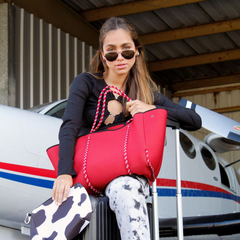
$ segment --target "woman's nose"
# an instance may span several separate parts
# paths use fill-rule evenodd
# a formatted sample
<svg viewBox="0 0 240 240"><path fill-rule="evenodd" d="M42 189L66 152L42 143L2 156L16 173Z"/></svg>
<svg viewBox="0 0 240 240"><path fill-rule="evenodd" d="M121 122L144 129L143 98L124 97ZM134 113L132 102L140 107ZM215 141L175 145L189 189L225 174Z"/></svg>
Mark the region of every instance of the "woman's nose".
<svg viewBox="0 0 240 240"><path fill-rule="evenodd" d="M123 55L122 57L121 51L116 52L118 53L118 55L117 60L118 60L122 61L123 59Z"/></svg>

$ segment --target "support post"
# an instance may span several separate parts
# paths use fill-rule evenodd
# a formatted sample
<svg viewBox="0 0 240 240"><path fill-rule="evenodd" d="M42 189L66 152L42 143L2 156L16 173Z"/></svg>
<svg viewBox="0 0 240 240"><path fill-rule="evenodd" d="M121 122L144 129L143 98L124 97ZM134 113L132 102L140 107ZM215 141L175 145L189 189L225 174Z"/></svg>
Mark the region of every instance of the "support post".
<svg viewBox="0 0 240 240"><path fill-rule="evenodd" d="M153 210L153 240L159 240L159 227L158 210L158 197L156 183L156 179L152 184L152 194Z"/></svg>
<svg viewBox="0 0 240 240"><path fill-rule="evenodd" d="M176 131L176 170L177 168L176 176L177 190L176 194L177 202L177 222L178 238L179 240L183 240L183 223L182 206L182 201L181 184L181 180L180 163L180 157L179 140L180 142L179 133L179 128L177 128Z"/></svg>

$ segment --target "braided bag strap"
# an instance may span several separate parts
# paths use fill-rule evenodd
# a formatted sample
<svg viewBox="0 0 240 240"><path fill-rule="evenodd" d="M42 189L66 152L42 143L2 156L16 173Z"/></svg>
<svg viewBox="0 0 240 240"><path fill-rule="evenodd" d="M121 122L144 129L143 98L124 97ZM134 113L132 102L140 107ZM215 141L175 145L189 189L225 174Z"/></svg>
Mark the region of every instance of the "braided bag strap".
<svg viewBox="0 0 240 240"><path fill-rule="evenodd" d="M131 99L120 89L119 88L112 85L108 86L106 86L101 92L99 96L95 117L91 131L90 131L91 133L97 130L101 125L103 120L106 104L106 97L108 92L116 93L117 94L123 97L129 101L131 101ZM99 110L102 97L103 97L103 106L101 114L100 120L97 126L96 127L97 119L99 114ZM113 88L117 90L117 91L111 89L109 88Z"/></svg>

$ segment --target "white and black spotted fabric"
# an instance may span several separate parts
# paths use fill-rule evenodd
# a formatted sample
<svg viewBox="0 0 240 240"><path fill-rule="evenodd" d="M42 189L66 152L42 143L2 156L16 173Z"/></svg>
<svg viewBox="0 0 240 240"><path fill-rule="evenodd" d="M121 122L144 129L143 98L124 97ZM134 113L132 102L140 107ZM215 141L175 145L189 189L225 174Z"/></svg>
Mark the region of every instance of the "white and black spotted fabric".
<svg viewBox="0 0 240 240"><path fill-rule="evenodd" d="M32 240L68 240L73 238L86 227L89 223L92 211L91 203L88 195L84 187L80 184L75 184L70 190L69 196L67 201L63 202L61 206L57 206L54 201L50 198L44 203L33 211L31 215L31 226L30 231Z"/></svg>
<svg viewBox="0 0 240 240"><path fill-rule="evenodd" d="M149 221L148 217L146 199L149 194L149 183L144 177L140 177L136 176L136 178L131 177L127 176L123 176L115 179L108 184L105 191L106 196L108 196L110 208L115 212L117 221L121 236L121 240L150 240L150 234Z"/></svg>

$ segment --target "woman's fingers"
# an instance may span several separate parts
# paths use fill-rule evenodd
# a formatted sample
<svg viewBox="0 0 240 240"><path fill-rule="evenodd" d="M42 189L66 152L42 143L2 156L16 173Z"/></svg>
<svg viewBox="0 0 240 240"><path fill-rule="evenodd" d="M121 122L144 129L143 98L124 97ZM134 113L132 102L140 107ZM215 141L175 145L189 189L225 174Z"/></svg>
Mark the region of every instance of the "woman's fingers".
<svg viewBox="0 0 240 240"><path fill-rule="evenodd" d="M67 199L70 189L70 188L72 185L73 184L72 177L71 175L59 175L54 184L52 192L52 198L56 203L57 205L61 205L63 201L64 201Z"/></svg>
<svg viewBox="0 0 240 240"><path fill-rule="evenodd" d="M143 102L139 100L135 100L127 102L127 106L126 106L128 111L131 113L132 117L137 113L142 112L143 112L156 108L155 105L150 105Z"/></svg>

